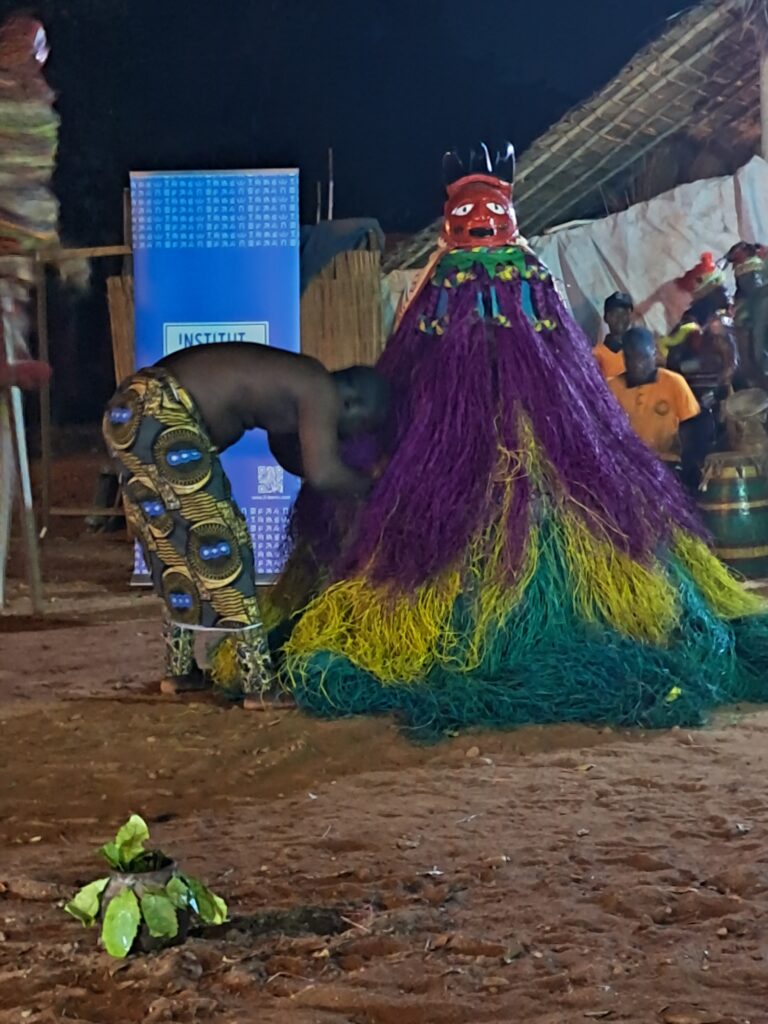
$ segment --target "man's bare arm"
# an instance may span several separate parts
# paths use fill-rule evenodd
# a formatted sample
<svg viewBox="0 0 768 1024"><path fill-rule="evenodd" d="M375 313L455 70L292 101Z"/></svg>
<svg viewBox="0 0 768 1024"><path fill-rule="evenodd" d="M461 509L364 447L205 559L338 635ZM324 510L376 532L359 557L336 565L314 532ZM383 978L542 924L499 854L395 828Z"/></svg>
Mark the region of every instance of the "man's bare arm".
<svg viewBox="0 0 768 1024"><path fill-rule="evenodd" d="M299 438L305 479L315 488L333 493L363 496L367 494L373 484L370 478L347 467L341 460L338 448L338 433L339 399L332 384L319 383L299 403Z"/></svg>
<svg viewBox="0 0 768 1024"><path fill-rule="evenodd" d="M268 440L270 451L280 466L288 472L299 477L304 477L304 472L299 439L296 434L268 434Z"/></svg>

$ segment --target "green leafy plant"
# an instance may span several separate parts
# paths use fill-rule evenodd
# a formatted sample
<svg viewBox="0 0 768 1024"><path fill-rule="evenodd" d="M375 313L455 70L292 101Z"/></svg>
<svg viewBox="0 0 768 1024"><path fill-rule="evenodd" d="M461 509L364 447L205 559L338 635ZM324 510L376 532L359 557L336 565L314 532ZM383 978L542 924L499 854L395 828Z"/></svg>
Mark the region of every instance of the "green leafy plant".
<svg viewBox="0 0 768 1024"><path fill-rule="evenodd" d="M189 922L196 917L206 924L220 925L227 920L227 907L224 901L200 882L179 872L172 860L161 851L144 849L150 837L147 825L140 816L133 814L112 840L98 850L112 869L112 874L94 881L83 887L65 907L67 912L89 928L101 919L101 942L112 957L125 958L138 943L157 948L178 942L186 933Z"/></svg>

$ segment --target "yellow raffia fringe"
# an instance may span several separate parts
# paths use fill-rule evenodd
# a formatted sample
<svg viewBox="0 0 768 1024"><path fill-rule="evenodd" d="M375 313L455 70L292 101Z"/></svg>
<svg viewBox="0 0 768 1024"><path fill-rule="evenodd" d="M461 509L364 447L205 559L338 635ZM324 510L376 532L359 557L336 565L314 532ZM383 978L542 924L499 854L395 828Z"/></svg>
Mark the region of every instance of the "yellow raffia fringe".
<svg viewBox="0 0 768 1024"><path fill-rule="evenodd" d="M532 525L523 560L512 580L505 571L504 559L508 522L516 478L524 473L530 478L534 491L553 489L553 470L541 456L528 422L520 417L520 451L512 452L500 446L496 480L504 482L504 495L493 522L474 539L463 563L442 575L440 579L423 585L413 594L396 594L373 585L364 576L334 584L306 607L285 650L294 670L301 673L301 662L319 650L339 655L386 683L411 683L422 679L436 664L460 672L470 672L481 664L494 630L501 629L524 595L543 556L539 529ZM660 564L641 565L616 548L606 529L605 539L594 536L572 503L561 494L552 513L561 530L562 553L567 567L570 598L575 614L585 621L606 624L639 641L663 645L680 619L676 587ZM459 595L467 602L466 621L471 623L471 635L457 636L453 620L454 606Z"/></svg>
<svg viewBox="0 0 768 1024"><path fill-rule="evenodd" d="M718 616L727 619L733 619L751 615L768 613L768 603L757 595L747 591L725 565L716 558L703 541L688 533L676 531L672 551L689 573L707 603Z"/></svg>
<svg viewBox="0 0 768 1024"><path fill-rule="evenodd" d="M514 581L504 578L502 563L513 481L519 469L512 466L513 454L503 453L510 471L499 515L491 529L475 540L462 570L448 573L439 582L424 585L413 595L389 595L361 578L336 584L308 606L286 650L290 658L302 660L320 649L345 656L360 668L377 676L383 682L414 683L437 665L469 673L482 662L489 637L504 624L527 590L542 556L539 530L532 529L524 559ZM648 566L637 563L606 540L596 538L575 511L559 508L555 514L561 528L562 552L567 566L570 597L575 614L585 621L606 624L638 641L664 645L680 618L676 586L659 563ZM675 538L673 550L716 615L730 619L768 611L766 602L745 590L699 539L679 531ZM461 593L469 603L467 619L473 624L470 637L458 637L451 620L455 602Z"/></svg>
<svg viewBox="0 0 768 1024"><path fill-rule="evenodd" d="M214 685L224 689L240 688L241 683L240 669L236 655L235 644L231 638L224 637L215 645L209 653L209 672Z"/></svg>
<svg viewBox="0 0 768 1024"><path fill-rule="evenodd" d="M612 543L609 529L604 528L604 540L594 535L578 512L578 504L563 493L553 468L544 457L535 440L532 426L527 416L521 414L518 423L519 434L525 447L527 465L534 481L547 481L547 490L557 496L557 506L553 511L554 518L562 528L563 552L568 571L572 605L576 615L587 622L603 622L620 632L638 640L659 644L666 642L680 615L675 588L660 563L645 566L633 560Z"/></svg>
<svg viewBox="0 0 768 1024"><path fill-rule="evenodd" d="M499 444L499 462L495 479L504 481L504 492L499 515L485 536L473 544L468 567L468 577L472 582L477 595L473 616L474 628L466 647L466 652L461 669L468 672L482 662L491 629L500 626L520 602L535 574L539 559L539 536L537 528L532 527L522 562L513 581L505 571L505 552L507 541L507 529L515 482L521 475L529 475L534 469L536 454L532 433L521 437L521 449L515 453Z"/></svg>
<svg viewBox="0 0 768 1024"><path fill-rule="evenodd" d="M305 609L286 647L287 658L300 660L321 649L344 656L361 669L376 675L381 682L410 683L421 679L437 664L468 673L481 663L490 629L504 620L520 600L536 570L538 554L538 532L532 531L523 562L513 582L503 577L507 522L516 478L526 469L524 453L501 449L495 479L504 482L504 496L494 522L475 538L461 567L447 571L438 580L423 585L413 595L388 592L367 582L365 576L332 585ZM452 623L455 604L461 593L469 601L472 630L470 636L458 636Z"/></svg>
<svg viewBox="0 0 768 1024"><path fill-rule="evenodd" d="M272 595L267 594L259 598L259 608L265 630L268 632L280 625L286 619L286 614L272 598Z"/></svg>
<svg viewBox="0 0 768 1024"><path fill-rule="evenodd" d="M451 618L454 605L460 591L460 574L452 570L438 582L422 586L413 595L389 594L360 578L334 584L308 606L300 618L286 647L286 655L300 658L319 650L326 650L346 657L360 668L374 674L383 681L412 682L428 672L440 652L452 644Z"/></svg>
<svg viewBox="0 0 768 1024"><path fill-rule="evenodd" d="M676 589L659 563L647 567L635 561L608 542L595 537L580 518L571 511L562 513L563 547L572 589L571 597L575 613L587 622L605 622L618 631L635 639L661 645L665 643L679 619L679 609L676 597Z"/></svg>
<svg viewBox="0 0 768 1024"><path fill-rule="evenodd" d="M259 596L259 609L264 627L268 631L276 627L305 605L317 584L317 574L313 567L313 559L307 545L302 545L291 553L277 581L263 594Z"/></svg>
<svg viewBox="0 0 768 1024"><path fill-rule="evenodd" d="M385 683L412 683L422 679L436 665L467 673L481 665L492 630L501 629L524 595L535 574L541 555L539 529L532 529L523 562L514 580L505 579L501 570L510 497L505 495L502 512L489 532L474 542L463 572L451 571L437 584L423 585L414 595L388 594L361 578L335 584L309 605L301 617L285 650L293 665L320 650L342 656ZM659 565L644 567L606 542L596 539L576 515L568 511L561 520L564 553L574 612L585 621L607 623L618 631L645 643L664 644L679 619L675 588ZM455 602L461 594L469 604L467 619L472 624L470 636L458 637L452 620Z"/></svg>
<svg viewBox="0 0 768 1024"><path fill-rule="evenodd" d="M603 537L594 534L581 515L577 505L559 490L553 470L541 455L527 419L521 416L519 424L520 449L512 452L500 445L495 481L504 483L503 497L493 522L474 539L463 562L411 594L397 594L372 585L364 576L332 585L306 608L285 651L297 672L303 660L320 650L343 656L384 682L411 683L421 679L437 664L461 672L470 672L481 663L494 630L501 629L524 595L544 554L539 529L532 525L524 557L512 580L504 569L507 529L515 483L522 474L528 475L534 491L555 495L551 512L559 528L561 554L568 572L567 585L574 613L585 622L604 623L637 641L664 645L681 618L676 583L658 561L643 565L617 549L606 527ZM767 602L745 591L728 569L717 560L702 541L681 531L675 535L673 550L716 615L729 619L768 611ZM453 615L455 604L460 595L467 604L465 621L471 623L471 635L457 636Z"/></svg>

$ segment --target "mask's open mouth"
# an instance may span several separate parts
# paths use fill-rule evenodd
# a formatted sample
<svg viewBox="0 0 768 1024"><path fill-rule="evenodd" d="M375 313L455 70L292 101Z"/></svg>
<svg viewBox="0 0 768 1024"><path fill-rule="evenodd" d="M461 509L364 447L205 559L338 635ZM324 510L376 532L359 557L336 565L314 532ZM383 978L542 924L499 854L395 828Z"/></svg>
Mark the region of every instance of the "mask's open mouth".
<svg viewBox="0 0 768 1024"><path fill-rule="evenodd" d="M488 227L477 227L469 230L469 236L476 238L485 238L495 236L495 229Z"/></svg>

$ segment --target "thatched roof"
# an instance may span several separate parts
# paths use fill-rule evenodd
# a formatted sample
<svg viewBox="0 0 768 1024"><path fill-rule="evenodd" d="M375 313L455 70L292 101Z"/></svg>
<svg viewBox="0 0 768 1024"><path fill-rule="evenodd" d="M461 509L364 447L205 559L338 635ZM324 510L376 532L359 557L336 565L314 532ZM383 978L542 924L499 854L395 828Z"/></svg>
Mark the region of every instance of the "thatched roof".
<svg viewBox="0 0 768 1024"><path fill-rule="evenodd" d="M572 110L529 147L519 160L516 181L516 203L523 232L530 237L572 219L598 216L652 196L638 193L637 182L655 165L676 163L670 153L683 138L689 145L687 158L679 159L675 181L663 181L654 193L707 175L706 169L692 177L691 142L701 151L711 144L721 145L720 164L731 162L734 166L717 166L711 173L730 173L759 149L760 129L759 47L754 29L759 18L766 25L766 0L707 0L668 21L666 30L643 50L606 86L583 105ZM440 224L439 220L389 256L384 269L414 265L434 245Z"/></svg>

